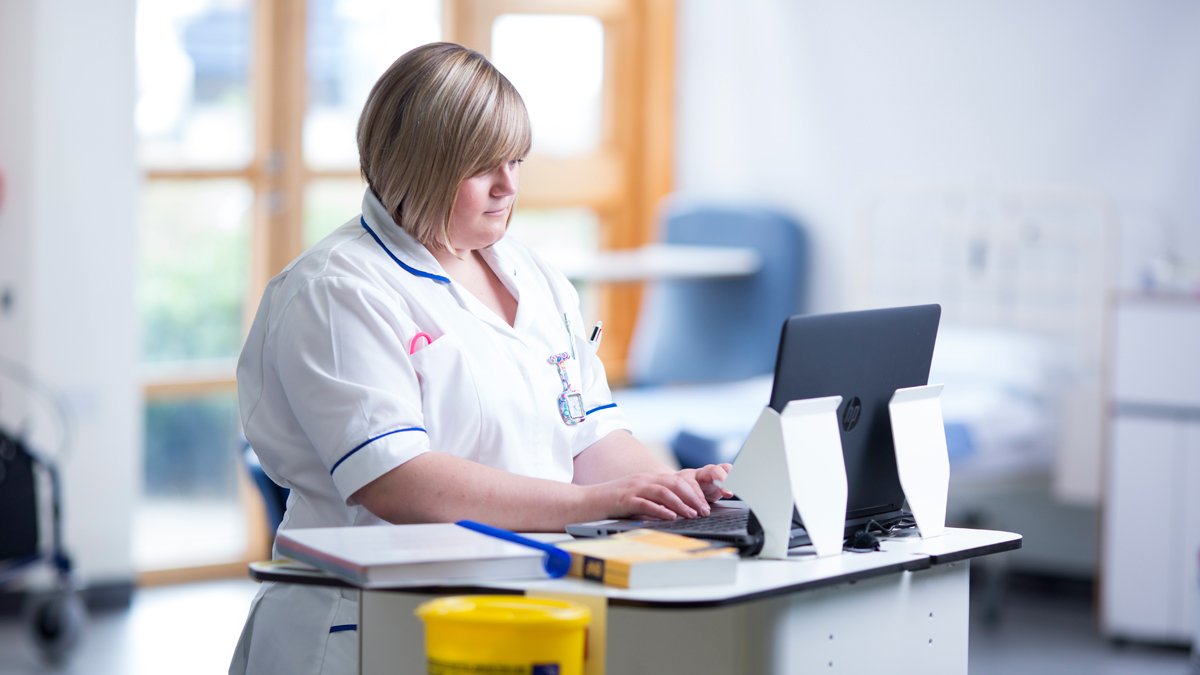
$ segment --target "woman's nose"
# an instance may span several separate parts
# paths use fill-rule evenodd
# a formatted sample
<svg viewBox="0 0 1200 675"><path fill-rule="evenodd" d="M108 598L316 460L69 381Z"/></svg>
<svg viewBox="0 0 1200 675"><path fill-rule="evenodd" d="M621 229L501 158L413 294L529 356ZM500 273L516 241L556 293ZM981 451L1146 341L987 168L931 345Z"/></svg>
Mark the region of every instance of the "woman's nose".
<svg viewBox="0 0 1200 675"><path fill-rule="evenodd" d="M518 181L518 177L517 173L519 165L513 166L504 163L497 171L493 186L493 194L496 196L508 196L513 194L517 191Z"/></svg>

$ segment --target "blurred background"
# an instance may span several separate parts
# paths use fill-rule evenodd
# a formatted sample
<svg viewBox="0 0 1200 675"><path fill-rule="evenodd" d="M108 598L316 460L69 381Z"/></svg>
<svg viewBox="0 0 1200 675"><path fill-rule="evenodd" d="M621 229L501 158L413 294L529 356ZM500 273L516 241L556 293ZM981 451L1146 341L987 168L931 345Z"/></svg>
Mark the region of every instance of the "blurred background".
<svg viewBox="0 0 1200 675"><path fill-rule="evenodd" d="M0 0L0 429L29 440L59 469L63 540L93 618L135 612L143 589L211 589L156 605L167 617L226 593L231 601L195 615L218 627L215 663L225 664L253 589L211 581L244 578L247 562L268 557L272 526L242 458L233 365L264 285L297 254L361 210L354 127L369 87L408 48L439 39L459 42L487 54L523 94L535 131L511 233L561 263L580 288L586 316L604 320L603 358L639 436L679 461L729 456L766 401L778 327L786 315L937 301L945 308L931 381L942 382L952 464L951 521L1024 533L1025 548L979 570L976 608L991 628L1070 615L1085 672L1184 671L1200 605L1200 152L1200 5L1182 0L861 2L662 0ZM1072 672L1042 659L1035 630L972 642L972 672L1000 672L1013 651L1027 651L1026 672ZM767 338L746 362L714 367L724 324ZM0 615L17 616L24 597L51 582L51 572L32 570L0 593ZM717 259L665 246L678 265L651 256L611 257L653 244L717 246ZM0 641L0 670L32 668L16 637ZM797 234L784 245L755 229L763 214ZM1032 587L1050 599L1033 611L1012 601ZM38 548L49 548L45 513ZM15 533L11 511L0 526Z"/></svg>

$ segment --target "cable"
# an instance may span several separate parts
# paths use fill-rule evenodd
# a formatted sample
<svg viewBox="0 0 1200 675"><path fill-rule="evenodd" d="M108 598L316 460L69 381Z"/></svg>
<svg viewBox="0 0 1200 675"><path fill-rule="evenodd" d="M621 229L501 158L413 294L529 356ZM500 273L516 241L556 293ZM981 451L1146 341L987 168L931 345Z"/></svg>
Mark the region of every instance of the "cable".
<svg viewBox="0 0 1200 675"><path fill-rule="evenodd" d="M892 536L902 531L912 529L917 525L915 521L910 515L901 515L881 522L871 519L863 529L882 536Z"/></svg>
<svg viewBox="0 0 1200 675"><path fill-rule="evenodd" d="M881 548L880 539L894 536L900 532L912 529L917 525L912 516L902 515L881 522L872 519L863 527L855 531L844 540L844 550L857 553L877 551Z"/></svg>

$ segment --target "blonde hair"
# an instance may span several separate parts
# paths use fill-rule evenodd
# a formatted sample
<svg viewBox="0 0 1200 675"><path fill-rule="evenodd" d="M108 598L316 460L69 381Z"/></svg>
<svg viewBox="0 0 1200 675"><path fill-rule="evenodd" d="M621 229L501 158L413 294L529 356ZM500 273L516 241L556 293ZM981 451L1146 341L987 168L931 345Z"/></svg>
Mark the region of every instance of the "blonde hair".
<svg viewBox="0 0 1200 675"><path fill-rule="evenodd" d="M450 250L448 224L458 188L464 180L529 154L531 142L530 124L524 103L516 89L483 55L454 43L434 43L415 48L400 57L383 73L370 92L359 121L357 132L361 174L397 224L428 248Z"/></svg>

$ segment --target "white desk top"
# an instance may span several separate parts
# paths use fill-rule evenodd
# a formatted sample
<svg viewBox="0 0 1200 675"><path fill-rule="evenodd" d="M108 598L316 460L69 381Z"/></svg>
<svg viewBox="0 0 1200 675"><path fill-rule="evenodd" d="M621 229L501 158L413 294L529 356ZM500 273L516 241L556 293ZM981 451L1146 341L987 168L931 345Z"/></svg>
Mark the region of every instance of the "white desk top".
<svg viewBox="0 0 1200 675"><path fill-rule="evenodd" d="M574 578L502 582L451 586L387 589L399 591L438 592L522 591L531 590L606 595L611 604L667 606L681 608L715 606L738 603L778 594L828 586L904 571L917 571L937 565L1019 548L1022 536L1010 532L948 528L943 536L931 539L921 539L915 536L882 540L880 552L847 553L821 559L803 552L788 560L745 559L740 562L736 583L672 588L622 589ZM251 564L251 576L259 580L346 586L346 584L315 571L305 572L266 563Z"/></svg>
<svg viewBox="0 0 1200 675"><path fill-rule="evenodd" d="M1020 548L1022 535L1002 531L958 528L946 528L945 535L929 539L922 539L918 536L881 539L882 551L928 556L932 565L944 564L998 552Z"/></svg>
<svg viewBox="0 0 1200 675"><path fill-rule="evenodd" d="M796 591L849 582L904 571L913 571L1020 547L1021 536L1010 532L948 528L944 536L926 540L914 536L881 540L881 551L865 553L845 552L837 556L817 559L809 547L800 548L800 554L786 560L744 559L739 563L737 581L730 584L669 588L621 589L573 578L487 584L493 588L511 590L534 590L589 594L604 593L611 603L623 605L645 605L687 607L714 606Z"/></svg>
<svg viewBox="0 0 1200 675"><path fill-rule="evenodd" d="M555 259L555 265L572 281L595 283L624 283L671 279L705 279L734 278L752 275L761 268L760 255L751 248L652 244L637 249L600 251L584 256L563 256Z"/></svg>

